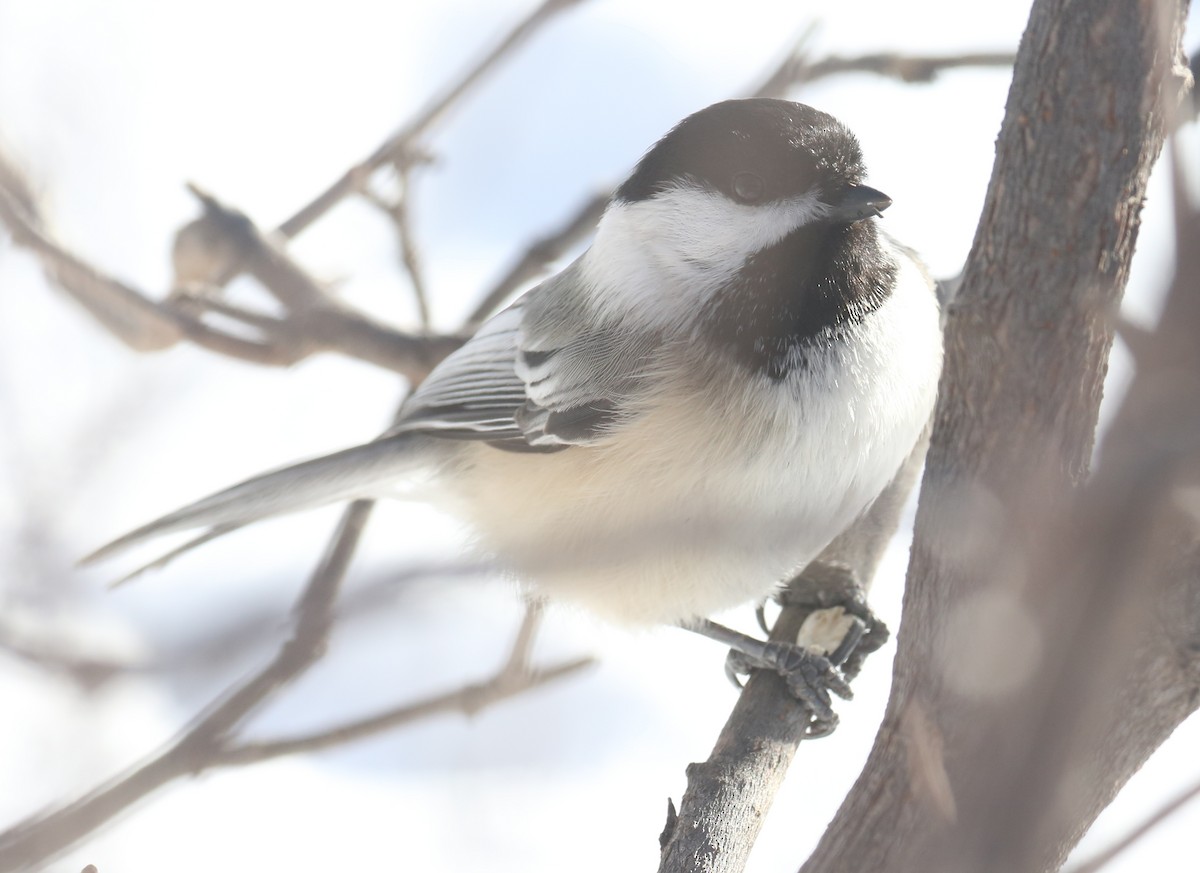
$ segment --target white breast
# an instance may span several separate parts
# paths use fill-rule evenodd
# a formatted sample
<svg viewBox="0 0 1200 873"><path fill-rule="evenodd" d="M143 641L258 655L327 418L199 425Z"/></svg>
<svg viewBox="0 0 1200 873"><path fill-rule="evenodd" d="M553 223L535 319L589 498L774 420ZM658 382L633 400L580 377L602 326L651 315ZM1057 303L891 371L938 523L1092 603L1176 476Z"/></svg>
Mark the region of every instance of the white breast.
<svg viewBox="0 0 1200 873"><path fill-rule="evenodd" d="M932 413L941 361L938 310L926 276L910 258L897 251L901 279L895 292L835 349L810 357L808 368L779 383L760 376L747 384L744 368L706 366L684 347L662 376L665 392L648 400L648 409L608 444L552 454L508 454L484 445L464 444L458 474L449 478L458 494L452 506L478 530L481 546L509 565L518 578L554 598L578 604L609 619L626 624L675 623L766 596L774 586L811 559L879 494L904 461Z"/></svg>

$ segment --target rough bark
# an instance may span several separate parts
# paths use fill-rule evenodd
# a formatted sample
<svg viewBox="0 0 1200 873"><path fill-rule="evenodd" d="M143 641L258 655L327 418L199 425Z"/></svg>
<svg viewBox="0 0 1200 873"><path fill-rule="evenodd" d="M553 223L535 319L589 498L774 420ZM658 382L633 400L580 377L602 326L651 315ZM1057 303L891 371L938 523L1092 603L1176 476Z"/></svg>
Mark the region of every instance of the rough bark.
<svg viewBox="0 0 1200 873"><path fill-rule="evenodd" d="M1184 523L1161 515L1162 481L1131 492L1129 470L1106 472L1083 493L1116 310L1126 282L1149 171L1161 149L1180 82L1174 71L1186 3L1038 0L1021 44L985 208L948 328L946 367L922 492L889 708L867 766L803 871L1036 871L1057 869L1072 844L1149 753L1196 704L1196 668L1182 636L1162 633L1162 597L1195 606L1195 569ZM1125 595L1144 584L1139 608Z"/></svg>

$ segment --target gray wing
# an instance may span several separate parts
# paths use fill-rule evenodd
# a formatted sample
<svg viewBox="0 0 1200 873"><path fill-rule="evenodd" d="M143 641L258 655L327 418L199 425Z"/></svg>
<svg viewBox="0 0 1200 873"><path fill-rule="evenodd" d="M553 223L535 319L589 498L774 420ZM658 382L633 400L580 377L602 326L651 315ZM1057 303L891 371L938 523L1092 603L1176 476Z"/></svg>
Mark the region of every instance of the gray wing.
<svg viewBox="0 0 1200 873"><path fill-rule="evenodd" d="M112 542L84 560L93 561L159 534L205 527L211 530L167 555L164 560L257 519L376 492L380 484L404 475L421 462L419 434L484 441L505 449L543 452L600 442L636 414L647 386L646 377L661 346L656 336L597 319L580 296L561 293L579 275L575 266L543 284L488 322L471 340L437 366L406 404L395 427L373 442L258 476L175 511Z"/></svg>
<svg viewBox="0 0 1200 873"><path fill-rule="evenodd" d="M646 388L645 375L660 344L654 335L630 329L618 322L598 320L581 296L561 293L568 283L578 281L578 268L574 265L546 282L488 321L470 341L438 365L412 396L391 433L418 431L445 438L483 440L507 449L525 451L552 451L574 445L590 445L599 442L636 414L637 401Z"/></svg>

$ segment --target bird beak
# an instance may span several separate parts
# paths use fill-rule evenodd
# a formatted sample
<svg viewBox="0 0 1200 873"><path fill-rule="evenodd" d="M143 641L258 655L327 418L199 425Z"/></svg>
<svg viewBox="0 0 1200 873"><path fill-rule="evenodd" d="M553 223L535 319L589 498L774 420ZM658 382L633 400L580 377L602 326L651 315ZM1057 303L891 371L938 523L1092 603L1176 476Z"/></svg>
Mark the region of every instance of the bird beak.
<svg viewBox="0 0 1200 873"><path fill-rule="evenodd" d="M832 223L847 224L878 215L892 204L891 198L876 189L863 185L850 184L832 199L830 212L825 216L825 221Z"/></svg>

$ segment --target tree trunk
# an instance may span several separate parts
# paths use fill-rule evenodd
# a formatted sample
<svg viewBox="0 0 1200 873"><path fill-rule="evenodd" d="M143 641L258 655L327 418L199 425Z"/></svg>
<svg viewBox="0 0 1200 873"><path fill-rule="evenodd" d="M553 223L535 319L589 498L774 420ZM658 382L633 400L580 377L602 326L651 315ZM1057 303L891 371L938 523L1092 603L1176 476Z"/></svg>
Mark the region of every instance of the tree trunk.
<svg viewBox="0 0 1200 873"><path fill-rule="evenodd" d="M947 358L918 517L889 707L866 768L803 871L1052 871L1115 792L1196 703L1196 657L1180 658L1179 637L1150 631L1153 609L1129 609L1130 582L1142 582L1150 594L1195 590L1196 572L1179 519L1147 528L1131 521L1152 518L1162 492L1130 493L1127 467L1080 493L1088 466L1116 311L1126 282L1149 172L1161 148L1181 82L1174 72L1186 3L1037 0L1020 48L985 209L947 329ZM1167 548L1173 559L1150 561L1149 542ZM951 205L953 185L933 189Z"/></svg>

